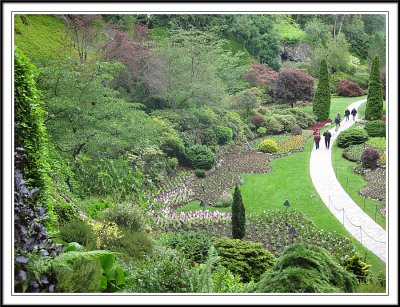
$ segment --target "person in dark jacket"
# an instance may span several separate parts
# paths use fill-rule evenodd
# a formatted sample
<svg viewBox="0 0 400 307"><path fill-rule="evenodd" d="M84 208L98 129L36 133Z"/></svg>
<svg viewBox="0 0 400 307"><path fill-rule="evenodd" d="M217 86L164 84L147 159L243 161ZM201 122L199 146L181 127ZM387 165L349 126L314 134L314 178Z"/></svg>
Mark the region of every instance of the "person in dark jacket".
<svg viewBox="0 0 400 307"><path fill-rule="evenodd" d="M344 113L346 121L350 120L349 119L350 112L347 108Z"/></svg>
<svg viewBox="0 0 400 307"><path fill-rule="evenodd" d="M326 130L323 134L325 141L326 148L329 149L330 145L330 140L332 136L332 134L328 131L330 130Z"/></svg>
<svg viewBox="0 0 400 307"><path fill-rule="evenodd" d="M321 138L319 129L317 127L314 132L313 131L315 146L316 144L316 149L319 149L319 143Z"/></svg>
<svg viewBox="0 0 400 307"><path fill-rule="evenodd" d="M353 117L353 122L355 119L355 117L357 113L357 111L354 107L351 112L351 114Z"/></svg>

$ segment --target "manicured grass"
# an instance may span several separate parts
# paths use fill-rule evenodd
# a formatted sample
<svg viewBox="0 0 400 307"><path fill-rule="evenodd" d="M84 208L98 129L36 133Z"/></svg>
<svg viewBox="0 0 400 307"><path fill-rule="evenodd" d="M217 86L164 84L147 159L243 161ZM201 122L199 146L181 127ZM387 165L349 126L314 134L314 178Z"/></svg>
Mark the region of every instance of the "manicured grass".
<svg viewBox="0 0 400 307"><path fill-rule="evenodd" d="M342 186L357 205L361 208L374 220L376 215L376 221L381 227L386 228L386 218L381 214L379 210L380 206L380 202L376 200L365 198L359 194L360 190L367 185L367 183L362 176L353 172L352 169L358 164L341 157L344 149L337 146L336 141L332 147L332 162L335 173L338 180Z"/></svg>
<svg viewBox="0 0 400 307"><path fill-rule="evenodd" d="M336 117L339 112L342 120L344 117L344 112L348 106L352 103L356 101L362 100L367 98L366 94L365 96L353 97L348 97L350 98L344 97L332 97L331 102L330 115L330 119L332 119L332 120ZM365 105L365 104L366 103L362 104Z"/></svg>
<svg viewBox="0 0 400 307"><path fill-rule="evenodd" d="M366 103L364 103L359 107L358 112L358 118L363 119L365 118L365 115ZM386 101L384 101L383 106L383 114L386 115Z"/></svg>

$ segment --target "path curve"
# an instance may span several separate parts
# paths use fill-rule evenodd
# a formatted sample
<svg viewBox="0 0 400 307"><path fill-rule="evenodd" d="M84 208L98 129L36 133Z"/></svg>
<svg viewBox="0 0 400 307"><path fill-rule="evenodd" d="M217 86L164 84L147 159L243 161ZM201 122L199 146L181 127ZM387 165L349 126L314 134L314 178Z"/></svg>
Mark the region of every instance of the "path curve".
<svg viewBox="0 0 400 307"><path fill-rule="evenodd" d="M331 149L326 149L324 141L324 137L322 137L320 143L320 147L317 151L314 144L311 154L310 163L310 176L315 187L322 200L332 213L344 226L354 238L386 263L386 246L387 238L386 231L362 210L350 197L343 188L337 179L332 164L331 153ZM342 120L339 130L335 133L335 127L329 130L332 135L330 147L341 132L348 129L354 122L351 115L349 121ZM359 106L367 100L365 99L352 103L347 107L350 111L354 108L358 109Z"/></svg>

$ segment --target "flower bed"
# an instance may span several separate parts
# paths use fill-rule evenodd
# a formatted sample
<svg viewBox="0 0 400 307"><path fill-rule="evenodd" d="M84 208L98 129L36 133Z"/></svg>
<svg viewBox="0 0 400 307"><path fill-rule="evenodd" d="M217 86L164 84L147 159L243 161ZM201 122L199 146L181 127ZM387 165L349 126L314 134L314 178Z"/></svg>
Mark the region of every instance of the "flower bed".
<svg viewBox="0 0 400 307"><path fill-rule="evenodd" d="M257 140L257 141L252 143L252 148L257 149L259 145L264 139L268 139L272 140L276 142L278 146L278 150L277 154L287 153L292 151L295 150L299 150L303 148L308 138L312 135L312 131L310 130L303 130L303 133L301 135L285 134L275 135L271 135L261 140Z"/></svg>
<svg viewBox="0 0 400 307"><path fill-rule="evenodd" d="M326 119L328 120L318 121L315 125L309 126L311 127L306 128L306 130L310 130L313 131L317 128L319 129L324 127L326 123L332 123L332 120L330 119Z"/></svg>

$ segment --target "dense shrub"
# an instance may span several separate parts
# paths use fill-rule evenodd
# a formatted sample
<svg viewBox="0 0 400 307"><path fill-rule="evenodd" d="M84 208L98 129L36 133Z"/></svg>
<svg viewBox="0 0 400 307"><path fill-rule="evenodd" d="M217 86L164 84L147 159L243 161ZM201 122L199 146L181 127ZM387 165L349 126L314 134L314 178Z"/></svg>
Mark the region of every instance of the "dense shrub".
<svg viewBox="0 0 400 307"><path fill-rule="evenodd" d="M206 174L205 170L200 169L196 169L195 171L195 175L199 178L205 178Z"/></svg>
<svg viewBox="0 0 400 307"><path fill-rule="evenodd" d="M290 114L288 115L293 115L295 118L296 123L302 128L304 129L315 124L316 122L316 116L313 114L308 113L298 108L287 108L289 109L280 110L273 112L276 114L281 114L285 115Z"/></svg>
<svg viewBox="0 0 400 307"><path fill-rule="evenodd" d="M144 230L145 226L145 221L143 212L141 211L139 207L134 205L130 203L121 203L115 205L108 208L104 211L104 217L106 221L113 222L117 224L120 227L126 228L132 231L140 231Z"/></svg>
<svg viewBox="0 0 400 307"><path fill-rule="evenodd" d="M258 243L246 241L242 241L237 239L220 238L215 241L214 245L220 257L220 264L226 267L234 274L238 274L241 278L243 282L248 282L251 280L258 281L262 273L263 273L275 263L275 257L264 248L261 243Z"/></svg>
<svg viewBox="0 0 400 307"><path fill-rule="evenodd" d="M89 200L81 202L81 207L85 208L86 213L89 217L94 219L97 218L102 217L103 215L104 210L111 206L112 206L112 202L105 199L87 199Z"/></svg>
<svg viewBox="0 0 400 307"><path fill-rule="evenodd" d="M232 207L232 216L231 220L232 226L232 237L235 239L241 239L245 236L246 230L246 220L245 209L242 198L241 193L239 186L236 186L235 189L233 196Z"/></svg>
<svg viewBox="0 0 400 307"><path fill-rule="evenodd" d="M367 276L371 274L370 273L369 269L371 265L367 265L365 262L361 261L361 260L360 256L356 253L354 255L350 257L343 260L342 261L341 265L348 271L352 273L356 276L359 281L364 281L365 283Z"/></svg>
<svg viewBox="0 0 400 307"><path fill-rule="evenodd" d="M278 74L277 72L265 64L261 64L256 62L253 62L249 72L245 75L253 86L262 87L263 87L270 91L273 91L275 87L276 78Z"/></svg>
<svg viewBox="0 0 400 307"><path fill-rule="evenodd" d="M383 99L386 100L386 69L382 69L380 74L381 74L382 90Z"/></svg>
<svg viewBox="0 0 400 307"><path fill-rule="evenodd" d="M182 140L178 138L174 138L170 137L166 139L165 139L161 145L160 144L160 149L166 154L171 157L176 157L180 162L184 156L184 144Z"/></svg>
<svg viewBox="0 0 400 307"><path fill-rule="evenodd" d="M96 249L108 249L116 243L119 239L123 237L123 234L120 228L113 222L90 221L89 223L93 230L93 232L96 238Z"/></svg>
<svg viewBox="0 0 400 307"><path fill-rule="evenodd" d="M114 252L119 252L120 258L128 262L132 260L132 258L140 258L147 254L151 253L154 247L154 243L149 234L143 232L131 231L127 229L123 229L122 232L123 236L119 239L114 242L115 243L108 248Z"/></svg>
<svg viewBox="0 0 400 307"><path fill-rule="evenodd" d="M338 146L343 148L347 147L351 145L359 144L363 143L368 140L368 134L365 129L351 128L342 132L337 138L337 144Z"/></svg>
<svg viewBox="0 0 400 307"><path fill-rule="evenodd" d="M152 254L146 256L143 260L134 262L128 269L130 274L129 275L127 292L132 293L179 293L190 292L191 288L190 274L191 266L184 254L177 250L160 247L155 249Z"/></svg>
<svg viewBox="0 0 400 307"><path fill-rule="evenodd" d="M52 262L52 267L56 275L57 281L56 292L71 293L114 292L121 289L125 286L125 278L127 274L121 267L116 264L116 257L112 252L103 250L101 251L95 251L81 252L73 251L62 254Z"/></svg>
<svg viewBox="0 0 400 307"><path fill-rule="evenodd" d="M239 114L235 112L231 111L229 111L222 117L224 125L232 129L233 134L233 138L234 140L243 138L244 130L245 125L241 119Z"/></svg>
<svg viewBox="0 0 400 307"><path fill-rule="evenodd" d="M262 135L266 134L267 130L265 127L259 127L257 130L257 134L258 132L261 136Z"/></svg>
<svg viewBox="0 0 400 307"><path fill-rule="evenodd" d="M338 95L346 97L356 97L360 96L364 94L364 90L357 84L349 80L341 80L336 86L336 91Z"/></svg>
<svg viewBox="0 0 400 307"><path fill-rule="evenodd" d="M362 163L363 167L373 169L377 167L377 163L379 158L380 158L380 154L379 150L373 148L367 147L366 147L363 152L361 156L360 160Z"/></svg>
<svg viewBox="0 0 400 307"><path fill-rule="evenodd" d="M60 238L66 242L76 242L84 246L88 247L88 249L94 249L95 245L96 239L91 226L87 223L80 219L79 219L66 223L60 227Z"/></svg>
<svg viewBox="0 0 400 307"><path fill-rule="evenodd" d="M295 101L312 101L314 94L314 78L306 73L301 71L289 68L281 68L276 79L276 85L274 93L274 96L277 101L283 103L290 103L293 108Z"/></svg>
<svg viewBox="0 0 400 307"><path fill-rule="evenodd" d="M214 129L216 135L217 141L218 139L218 144L224 144L232 140L233 134L232 129L228 127L224 126L216 126Z"/></svg>
<svg viewBox="0 0 400 307"><path fill-rule="evenodd" d="M283 132L284 130L284 126L277 120L275 116L268 116L265 121L264 125L267 130L267 133L270 134L278 134Z"/></svg>
<svg viewBox="0 0 400 307"><path fill-rule="evenodd" d="M292 134L295 135L301 135L302 133L302 128L297 124L295 124L292 129Z"/></svg>
<svg viewBox="0 0 400 307"><path fill-rule="evenodd" d="M190 231L171 233L164 237L162 241L164 246L171 248L176 249L184 253L187 258L197 263L204 263L208 255L208 252L211 245L211 241L208 234L202 232Z"/></svg>
<svg viewBox="0 0 400 307"><path fill-rule="evenodd" d="M344 149L343 153L342 154L343 157L350 161L356 162L360 161L362 153L363 153L365 146L364 144L358 144L356 145L351 145Z"/></svg>
<svg viewBox="0 0 400 307"><path fill-rule="evenodd" d="M186 158L191 166L195 168L206 169L210 169L213 165L215 162L216 157L213 151L208 147L204 145L193 145L186 150Z"/></svg>
<svg viewBox="0 0 400 307"><path fill-rule="evenodd" d="M260 114L254 114L256 115L252 115L250 118L251 123L255 125L256 128L260 127L261 125L265 120L264 116L263 116Z"/></svg>
<svg viewBox="0 0 400 307"><path fill-rule="evenodd" d="M367 132L370 138L371 137L386 137L386 122L381 120L375 120L371 121L368 121L364 127L364 128Z"/></svg>
<svg viewBox="0 0 400 307"><path fill-rule="evenodd" d="M286 247L282 254L277 260L273 267L261 276L261 280L249 291L260 293L350 293L355 291L356 280L353 274L348 272L332 259L328 252L324 249L317 246L298 243Z"/></svg>
<svg viewBox="0 0 400 307"><path fill-rule="evenodd" d="M277 153L278 151L278 147L277 143L273 140L266 139L260 143L259 148L260 151L268 153Z"/></svg>
<svg viewBox="0 0 400 307"><path fill-rule="evenodd" d="M277 115L274 115L278 122L283 125L283 130L286 132L291 132L291 131L293 127L296 123L296 120L294 116L289 114L285 115L275 114Z"/></svg>

